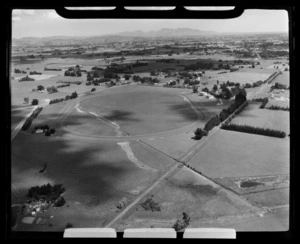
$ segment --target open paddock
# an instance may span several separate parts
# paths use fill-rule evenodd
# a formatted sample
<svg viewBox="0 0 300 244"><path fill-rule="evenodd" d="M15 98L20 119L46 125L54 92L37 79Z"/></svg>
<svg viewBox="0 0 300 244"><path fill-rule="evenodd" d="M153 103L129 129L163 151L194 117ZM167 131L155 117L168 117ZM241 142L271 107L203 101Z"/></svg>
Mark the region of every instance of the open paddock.
<svg viewBox="0 0 300 244"><path fill-rule="evenodd" d="M238 177L266 175L289 174L289 138L283 139L237 132L232 131L218 130L211 138L196 156L189 161L189 165L195 168L210 178L231 177Z"/></svg>
<svg viewBox="0 0 300 244"><path fill-rule="evenodd" d="M174 161L155 151L146 147L138 142L127 142L120 139L121 143L95 140L88 138L73 138L65 134L58 136L45 137L44 135L28 135L21 132L15 139L12 145L12 204L27 200L26 193L30 187L45 184L63 184L66 190L63 196L67 202L63 207L51 209L44 214L55 216L49 222L53 224L52 228L46 225L39 227L20 224L18 230L63 231L67 222L71 223L76 227L102 227L121 211L117 207L120 200L125 197L131 202L138 195L155 181L167 170L174 165ZM41 174L39 170L47 161L47 167L45 172ZM127 146L122 147L125 142Z"/></svg>
<svg viewBox="0 0 300 244"><path fill-rule="evenodd" d="M231 121L234 124L242 125L246 125L263 128L284 131L288 135L290 131L289 125L290 123L289 116L289 112L287 111L274 110L264 109L260 109L259 107L261 103L250 103L242 112Z"/></svg>
<svg viewBox="0 0 300 244"><path fill-rule="evenodd" d="M72 116L76 115L85 129L80 133L91 135L96 135L100 136L105 135L100 132L102 126L108 126L115 130L115 136L125 135L144 135L168 131L181 128L187 126L196 121L198 116L188 103L180 96L175 93L168 90L154 87L140 86L123 86L107 89L96 96L81 101L77 108L74 108L69 119L68 116L63 124L68 127L73 123ZM73 130L78 132L76 126ZM87 122L83 120L88 119Z"/></svg>
<svg viewBox="0 0 300 244"><path fill-rule="evenodd" d="M212 219L214 220L219 217L234 216L249 213L256 210L251 204L239 199L233 195L229 194L221 188L187 168L183 167L174 175L162 181L159 186L154 189L150 194L140 201L140 203L144 202L150 195L153 195L153 200L159 204L161 211L146 211L139 205L129 214L116 224L113 227L119 231L123 231L124 227L129 228L151 228L151 226L158 228L172 228L177 219L182 219L182 213L185 212L191 217L191 224L197 221ZM197 228L202 227L198 225Z"/></svg>

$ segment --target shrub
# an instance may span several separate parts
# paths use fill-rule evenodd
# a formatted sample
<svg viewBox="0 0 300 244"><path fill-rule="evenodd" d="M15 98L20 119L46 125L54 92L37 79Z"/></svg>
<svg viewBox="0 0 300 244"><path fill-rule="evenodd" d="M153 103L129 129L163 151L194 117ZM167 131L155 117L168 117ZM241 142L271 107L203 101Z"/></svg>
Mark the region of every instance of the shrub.
<svg viewBox="0 0 300 244"><path fill-rule="evenodd" d="M45 132L45 136L50 136L51 134L49 130L46 130Z"/></svg>
<svg viewBox="0 0 300 244"><path fill-rule="evenodd" d="M45 89L44 86L40 85L38 85L37 88L38 91L41 91Z"/></svg>
<svg viewBox="0 0 300 244"><path fill-rule="evenodd" d="M48 131L52 134L56 133L55 132L55 129L53 128L52 128Z"/></svg>
<svg viewBox="0 0 300 244"><path fill-rule="evenodd" d="M46 88L48 93L53 93L58 92L57 88L54 86L50 87L48 87Z"/></svg>
<svg viewBox="0 0 300 244"><path fill-rule="evenodd" d="M150 210L153 212L156 211L161 211L161 209L158 203L155 202L152 197L154 196L152 195L151 197L146 200L146 201L141 204L141 205L143 208L143 209L147 211Z"/></svg>
<svg viewBox="0 0 300 244"><path fill-rule="evenodd" d="M92 92L96 91L96 88L92 88L91 91Z"/></svg>
<svg viewBox="0 0 300 244"><path fill-rule="evenodd" d="M72 93L70 97L70 99L73 99L78 97L78 93L77 95L76 91Z"/></svg>
<svg viewBox="0 0 300 244"><path fill-rule="evenodd" d="M252 87L251 84L247 83L246 83L244 87L245 88L251 88Z"/></svg>
<svg viewBox="0 0 300 244"><path fill-rule="evenodd" d="M286 133L282 131L267 129L256 127L245 125L227 124L229 125L223 124L220 129L235 131L261 135L275 137L282 138L286 137Z"/></svg>
<svg viewBox="0 0 300 244"><path fill-rule="evenodd" d="M33 99L31 104L34 105L38 105L39 101L38 99Z"/></svg>
<svg viewBox="0 0 300 244"><path fill-rule="evenodd" d="M27 103L25 104L29 103L29 97L25 97L24 99L24 103Z"/></svg>
<svg viewBox="0 0 300 244"><path fill-rule="evenodd" d="M88 85L86 86L90 86L92 83L90 81L84 84Z"/></svg>
<svg viewBox="0 0 300 244"><path fill-rule="evenodd" d="M203 136L207 136L208 132L204 130L200 129L202 128L197 128L195 132L193 133L195 134L194 139L196 140L200 140Z"/></svg>

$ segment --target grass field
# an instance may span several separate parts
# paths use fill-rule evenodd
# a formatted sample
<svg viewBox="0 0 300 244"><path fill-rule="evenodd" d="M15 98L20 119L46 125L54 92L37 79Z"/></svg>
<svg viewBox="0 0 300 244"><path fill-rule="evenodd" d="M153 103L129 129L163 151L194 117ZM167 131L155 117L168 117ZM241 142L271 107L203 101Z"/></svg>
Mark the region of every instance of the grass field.
<svg viewBox="0 0 300 244"><path fill-rule="evenodd" d="M213 178L224 177L236 177L266 175L289 174L289 138L283 139L237 132L221 130L212 136L211 140L202 148L201 152L192 159L189 163L190 165L209 177Z"/></svg>
<svg viewBox="0 0 300 244"><path fill-rule="evenodd" d="M248 214L255 209L250 204L238 199L234 196L229 194L216 185L210 182L187 168L183 167L173 176L161 182L160 185L148 195L153 195L153 200L160 205L161 211L154 212L150 211L145 211L140 205L129 215L118 224L114 226L118 231L122 231L124 227L129 228L149 228L153 226L157 228L171 228L178 218L182 219L182 213L185 212L191 217L191 223L201 220L212 219L217 219L218 217L231 216L235 216L241 214ZM148 199L146 196L144 200Z"/></svg>
<svg viewBox="0 0 300 244"><path fill-rule="evenodd" d="M67 202L65 207L54 209L46 213L55 216L51 221L54 227L43 226L42 230L52 231L63 230L66 223L69 222L78 227L100 227L118 213L116 206L121 199L125 197L130 201L144 189L160 176L166 170L173 165L173 161L144 146L137 143L129 143L134 156L139 162L148 168L141 168L134 162L116 142L100 141L81 138L74 139L63 136L46 137L43 135L26 135L21 132L16 138L12 146L12 203L17 203L26 200L26 194L29 187L48 183L55 184L62 184L66 189L64 196ZM46 171L42 174L38 173L44 162L49 162ZM26 228L22 224L19 230ZM31 226L31 230L36 230L35 226Z"/></svg>
<svg viewBox="0 0 300 244"><path fill-rule="evenodd" d="M275 84L277 82L281 84L286 85L288 88L290 85L290 72L288 71L282 71L282 74L278 75L273 81L272 83Z"/></svg>
<svg viewBox="0 0 300 244"><path fill-rule="evenodd" d="M183 100L183 98L175 94L167 93L167 89L160 90L155 88L140 86L123 86L117 88L109 89L95 97L81 101L79 107L82 112L74 111L73 114L76 113L82 118L80 124L88 124L87 133L90 134L100 133L99 128L102 124L109 125L113 128L121 131L126 135L140 135L161 132L176 129L190 124L197 119L197 115L192 109L188 103ZM93 119L97 120L96 115L103 116L105 121L98 119L98 121L90 123ZM68 117L64 124L68 126ZM93 112L94 115L88 114ZM88 119L85 123L84 119ZM72 123L72 118L70 122Z"/></svg>
<svg viewBox="0 0 300 244"><path fill-rule="evenodd" d="M287 111L281 111L265 109L259 109L260 103L252 103L247 106L239 115L235 117L232 121L233 124L244 125L254 126L256 127L267 128L275 130L280 130L285 132L288 134L290 133L290 129L289 126L290 122L289 117L289 112Z"/></svg>

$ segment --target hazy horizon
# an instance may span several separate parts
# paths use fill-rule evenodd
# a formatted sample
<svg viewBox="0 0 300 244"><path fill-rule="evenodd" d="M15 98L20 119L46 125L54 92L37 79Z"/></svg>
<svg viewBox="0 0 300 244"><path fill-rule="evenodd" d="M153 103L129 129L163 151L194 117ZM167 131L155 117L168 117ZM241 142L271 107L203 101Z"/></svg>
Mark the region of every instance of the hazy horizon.
<svg viewBox="0 0 300 244"><path fill-rule="evenodd" d="M12 17L12 38L35 37L52 37L56 36L73 37L84 37L97 36L114 35L123 32L143 31L144 32L155 31L166 28L170 29L185 28L196 29L200 31L209 31L213 32L238 34L249 33L288 33L288 13L284 10L245 10L240 17L232 19L153 19L66 19L61 17L53 10L18 10L13 10Z"/></svg>

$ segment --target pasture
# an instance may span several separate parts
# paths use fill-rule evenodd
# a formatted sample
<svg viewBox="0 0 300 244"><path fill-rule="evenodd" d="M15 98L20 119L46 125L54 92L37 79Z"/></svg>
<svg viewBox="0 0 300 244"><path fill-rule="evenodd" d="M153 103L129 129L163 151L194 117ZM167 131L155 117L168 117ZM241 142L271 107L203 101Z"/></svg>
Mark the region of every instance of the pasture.
<svg viewBox="0 0 300 244"><path fill-rule="evenodd" d="M66 200L66 205L60 208L54 208L44 214L55 216L50 221L53 225L52 227L20 224L18 230L62 231L68 221L77 227L101 227L120 211L116 206L123 197L127 198L129 202L150 185L175 163L172 160L137 142L129 142L125 151L117 142L101 141L88 138L70 137L66 134L47 137L41 134L31 135L20 133L15 139L12 145L11 163L12 181L12 204L27 200L26 193L30 187L45 184L62 184L66 189L64 196ZM39 169L45 162L49 163L44 173L39 173Z"/></svg>
<svg viewBox="0 0 300 244"><path fill-rule="evenodd" d="M67 126L72 122L72 115L76 113L85 129L88 124L88 128L80 131L83 133L102 135L98 130L102 126L106 127L109 126L117 132L119 131L125 135L141 135L162 132L177 129L189 125L197 119L197 115L188 103L181 97L173 93L168 93L169 89L161 89L153 87L135 86L122 86L111 89L108 89L94 97L81 101L79 105L80 112L76 107L72 112L70 121L67 117L63 124Z"/></svg>
<svg viewBox="0 0 300 244"><path fill-rule="evenodd" d="M153 195L153 200L159 204L161 211L157 211L153 212L144 210L140 205L129 215L114 226L118 231L122 231L124 227L129 228L151 228L151 226L155 226L157 228L171 228L177 219L181 219L183 211L191 217L191 223L223 217L245 214L255 210L255 208L248 203L235 197L234 195L230 194L215 184L198 175L198 174L183 166L179 171L169 178L162 181L159 186L154 189L150 194L141 201L141 203L147 199L151 195ZM198 229L201 225L197 225Z"/></svg>
<svg viewBox="0 0 300 244"><path fill-rule="evenodd" d="M274 110L264 109L260 109L259 107L261 103L250 103L242 112L231 121L234 124L242 125L246 125L263 128L267 128L275 130L279 130L284 131L288 135L290 132L290 125L289 112L287 111Z"/></svg>
<svg viewBox="0 0 300 244"><path fill-rule="evenodd" d="M266 175L289 174L289 153L290 147L288 138L283 139L237 132L231 131L220 130L211 136L211 138L201 150L202 151L189 161L189 165L195 168L210 178L229 177L240 177Z"/></svg>

